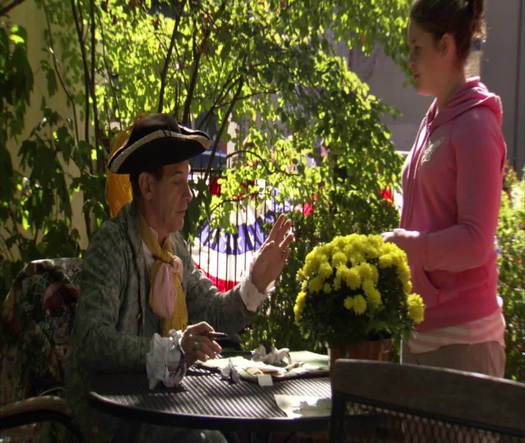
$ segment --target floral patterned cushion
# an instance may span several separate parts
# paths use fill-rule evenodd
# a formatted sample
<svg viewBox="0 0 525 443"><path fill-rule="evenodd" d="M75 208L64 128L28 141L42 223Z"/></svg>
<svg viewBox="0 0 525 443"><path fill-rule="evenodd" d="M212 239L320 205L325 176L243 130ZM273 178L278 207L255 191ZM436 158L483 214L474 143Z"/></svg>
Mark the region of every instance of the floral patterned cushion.
<svg viewBox="0 0 525 443"><path fill-rule="evenodd" d="M79 295L78 279L81 268L81 258L62 258L38 260L31 262L20 272L5 299L0 314L0 333L3 339L0 345L0 405L49 392L63 385L63 361L67 348L72 327L76 303Z"/></svg>

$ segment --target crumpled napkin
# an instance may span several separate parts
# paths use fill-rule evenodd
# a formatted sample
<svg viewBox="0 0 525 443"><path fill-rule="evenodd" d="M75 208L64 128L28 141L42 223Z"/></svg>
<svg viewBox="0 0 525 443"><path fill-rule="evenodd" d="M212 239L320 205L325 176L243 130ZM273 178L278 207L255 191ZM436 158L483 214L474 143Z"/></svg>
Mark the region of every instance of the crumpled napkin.
<svg viewBox="0 0 525 443"><path fill-rule="evenodd" d="M239 382L240 378L240 376L231 359L229 359L227 364L221 371L221 379L226 380L227 380L232 384Z"/></svg>
<svg viewBox="0 0 525 443"><path fill-rule="evenodd" d="M186 366L180 346L180 342L182 335L182 331L169 330L169 337L162 337L156 333L153 336L150 343L150 348L146 356L146 369L149 385L149 389L153 389L160 383L169 388L173 387L179 384L186 372Z"/></svg>
<svg viewBox="0 0 525 443"><path fill-rule="evenodd" d="M329 416L331 413L331 398L322 398L310 396L300 396L275 394L274 397L279 408L289 417Z"/></svg>
<svg viewBox="0 0 525 443"><path fill-rule="evenodd" d="M273 346L268 353L265 346L261 344L253 351L252 356L252 361L261 361L267 364L291 364L290 352L289 348L285 348L277 349Z"/></svg>

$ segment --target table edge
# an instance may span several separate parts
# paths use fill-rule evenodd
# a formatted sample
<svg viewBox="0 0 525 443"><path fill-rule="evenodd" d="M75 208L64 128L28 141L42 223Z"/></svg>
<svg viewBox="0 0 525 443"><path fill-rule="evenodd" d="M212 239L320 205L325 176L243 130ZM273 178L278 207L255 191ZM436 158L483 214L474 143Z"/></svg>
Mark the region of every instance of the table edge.
<svg viewBox="0 0 525 443"><path fill-rule="evenodd" d="M98 410L125 420L138 420L159 425L176 426L199 429L204 429L258 431L267 432L269 428L276 432L297 432L299 427L301 431L325 431L329 430L330 415L310 417L287 417L255 418L236 416L222 416L189 414L158 411L153 411L133 406L123 406L91 390L88 395L89 402Z"/></svg>

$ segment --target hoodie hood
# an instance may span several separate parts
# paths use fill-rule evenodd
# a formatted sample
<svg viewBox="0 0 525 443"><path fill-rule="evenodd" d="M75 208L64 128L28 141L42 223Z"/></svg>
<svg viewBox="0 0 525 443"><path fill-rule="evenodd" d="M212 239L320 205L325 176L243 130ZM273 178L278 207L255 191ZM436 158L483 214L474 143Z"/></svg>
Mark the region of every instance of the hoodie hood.
<svg viewBox="0 0 525 443"><path fill-rule="evenodd" d="M444 124L470 109L479 106L487 106L494 114L500 127L502 123L502 113L503 115L501 100L496 94L490 92L477 76L470 79L457 90L449 101L444 107L440 109L439 113L436 118L432 120L431 116L435 115L437 104L437 100L434 101L427 114L427 121L430 121L432 130Z"/></svg>

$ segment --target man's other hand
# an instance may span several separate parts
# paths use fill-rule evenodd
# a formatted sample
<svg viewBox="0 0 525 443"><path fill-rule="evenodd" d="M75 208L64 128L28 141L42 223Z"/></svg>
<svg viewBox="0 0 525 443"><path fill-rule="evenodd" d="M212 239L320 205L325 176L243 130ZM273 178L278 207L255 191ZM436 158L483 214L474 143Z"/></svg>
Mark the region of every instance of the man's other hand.
<svg viewBox="0 0 525 443"><path fill-rule="evenodd" d="M255 285L259 292L264 293L267 289L268 285L275 280L281 274L289 254L288 246L294 238L292 231L291 233L292 222L283 215L280 215L278 219L273 226L269 236L259 250L252 267L251 274L251 282Z"/></svg>

